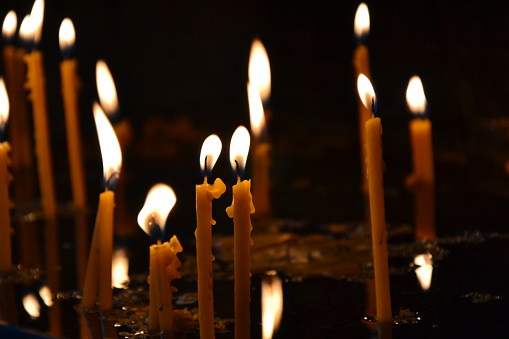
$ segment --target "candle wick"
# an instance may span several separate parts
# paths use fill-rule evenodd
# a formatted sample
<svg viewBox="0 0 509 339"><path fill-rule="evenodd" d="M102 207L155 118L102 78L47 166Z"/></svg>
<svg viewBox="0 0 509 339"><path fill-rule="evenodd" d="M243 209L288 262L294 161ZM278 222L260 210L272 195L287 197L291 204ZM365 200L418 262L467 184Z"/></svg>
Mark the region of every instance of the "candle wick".
<svg viewBox="0 0 509 339"><path fill-rule="evenodd" d="M377 105L376 98L374 95L371 99L371 110L374 115L377 111Z"/></svg>
<svg viewBox="0 0 509 339"><path fill-rule="evenodd" d="M208 163L207 161L208 159L208 155L205 155L204 166L204 175L206 179L208 172L208 165L207 167Z"/></svg>
<svg viewBox="0 0 509 339"><path fill-rule="evenodd" d="M240 182L241 181L240 176L240 167L238 162L235 158L234 162L235 161L236 166L237 182Z"/></svg>

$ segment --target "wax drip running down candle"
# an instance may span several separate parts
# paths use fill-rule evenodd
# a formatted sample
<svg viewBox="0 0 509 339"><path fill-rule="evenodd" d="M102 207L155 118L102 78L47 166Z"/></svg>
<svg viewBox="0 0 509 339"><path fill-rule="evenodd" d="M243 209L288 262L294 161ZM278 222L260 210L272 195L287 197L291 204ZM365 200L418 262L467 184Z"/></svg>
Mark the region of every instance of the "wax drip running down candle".
<svg viewBox="0 0 509 339"><path fill-rule="evenodd" d="M170 285L172 280L180 278L181 274L177 270L182 265L176 254L184 251L176 236L173 236L171 240L163 243L165 231L164 225L169 214L176 202L176 197L172 188L165 184L160 183L153 186L149 191L143 207L138 216L137 220L139 225L151 239L158 242L150 247L150 275L148 280L149 284L149 328L152 330L161 330L166 333L175 332L174 314L172 304L172 293L177 290ZM158 234L159 238L155 238Z"/></svg>
<svg viewBox="0 0 509 339"><path fill-rule="evenodd" d="M196 185L196 209L197 227L195 232L196 240L198 292L198 306L200 338L215 338L214 321L213 288L213 279L212 262L215 258L212 254L212 225L216 225L212 217L212 200L220 197L226 191L226 186L220 178L217 178L211 186L207 181L220 154L222 147L221 141L217 135L210 135L204 142L200 154L200 160L201 170L204 177L203 185Z"/></svg>
<svg viewBox="0 0 509 339"><path fill-rule="evenodd" d="M242 176L248 155L250 142L250 138L248 130L243 126L239 126L233 134L230 145L230 160L232 169L237 179L237 184L233 186L233 198L232 205L226 209L228 216L234 219L234 303L235 325L235 338L250 338L250 249L252 245L251 233L252 229L250 214L254 213L255 209L252 200L250 188L251 184L251 180L242 180Z"/></svg>

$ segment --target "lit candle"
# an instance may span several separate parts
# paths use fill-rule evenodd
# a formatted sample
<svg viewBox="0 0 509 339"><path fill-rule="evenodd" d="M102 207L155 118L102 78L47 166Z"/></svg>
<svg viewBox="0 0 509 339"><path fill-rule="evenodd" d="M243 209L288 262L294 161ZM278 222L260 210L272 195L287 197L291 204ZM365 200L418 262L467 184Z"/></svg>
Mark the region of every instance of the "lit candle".
<svg viewBox="0 0 509 339"><path fill-rule="evenodd" d="M366 123L367 172L369 189L373 255L375 281L376 299L377 307L376 305L378 323L392 324L392 317L389 278L388 256L387 247L384 198L383 175L382 140L382 127L380 118L372 116ZM370 81L365 75L361 74L358 78L357 84L359 96L366 108L374 114L376 101L375 93Z"/></svg>
<svg viewBox="0 0 509 339"><path fill-rule="evenodd" d="M267 103L270 96L271 86L271 74L269 61L267 53L263 45L260 40L255 39L252 44L248 71L249 77L249 82L247 86L250 114L251 131L253 136L253 155L252 168L253 190L253 199L256 206L256 212L253 216L260 217L266 217L270 215L270 179L269 175L270 163L270 154L271 146L267 139L267 132L265 115L263 103Z"/></svg>
<svg viewBox="0 0 509 339"><path fill-rule="evenodd" d="M196 185L196 208L197 226L195 234L196 238L196 242L198 286L198 306L200 338L214 338L214 317L213 294L213 279L212 262L214 258L212 254L212 225L216 224L212 217L212 200L220 197L226 191L226 186L220 178L216 178L213 185L208 184L207 179L211 172L220 154L222 147L221 141L217 135L211 135L204 141L200 155L200 163L202 172L204 175L204 182L200 185Z"/></svg>
<svg viewBox="0 0 509 339"><path fill-rule="evenodd" d="M407 186L414 191L415 197L415 228L414 235L416 240L420 241L434 239L436 235L435 232L435 188L433 152L432 139L432 128L430 120L426 116L426 112L427 104L423 88L422 83L419 77L415 76L410 79L406 94L407 104L414 117L409 124L409 130L413 153L413 172L407 179Z"/></svg>
<svg viewBox="0 0 509 339"><path fill-rule="evenodd" d="M160 243L165 237L164 226L169 213L177 201L174 191L168 185L162 184L156 184L149 191L144 205L138 216L137 220L140 227L157 243L150 246L149 309L149 329L154 330L161 330L166 333L175 331L174 314L172 306L172 294L177 288L170 286L172 280L180 278L181 274L177 270L182 265L176 254L184 251L177 237L173 236L169 242Z"/></svg>
<svg viewBox="0 0 509 339"><path fill-rule="evenodd" d="M233 134L230 146L230 160L232 168L237 177L237 184L233 186L233 198L232 205L226 209L228 216L234 219L234 305L235 327L235 338L250 338L250 248L252 244L251 233L252 228L251 223L250 216L255 210L253 204L250 189L251 180L241 180L249 152L250 138L248 130L244 126L239 126Z"/></svg>
<svg viewBox="0 0 509 339"><path fill-rule="evenodd" d="M9 143L5 141L3 137L9 114L9 101L5 85L3 78L0 77L0 162L0 201L3 201L0 205L0 273L8 272L12 270L11 226L10 215L10 211L12 204L9 198L9 185L12 179L8 169L10 163L10 159L9 155L10 147Z"/></svg>
<svg viewBox="0 0 509 339"><path fill-rule="evenodd" d="M77 73L77 60L71 56L74 45L75 37L75 32L73 24L69 18L65 18L60 25L59 36L60 49L64 59L60 64L63 103L64 105L66 128L68 153L73 200L76 211L75 219L76 221L76 240L78 283L80 287L84 282L84 276L86 271L87 237L87 220L85 215L85 211L87 206L83 160L82 153L81 134L79 126L79 113L78 109L79 103L79 93L80 82Z"/></svg>
<svg viewBox="0 0 509 339"><path fill-rule="evenodd" d="M119 177L122 160L122 156L119 143L111 124L99 105L95 102L94 107L94 117L98 135L102 158L105 184L105 192L101 193L99 197L99 203L96 221L91 244L84 286L82 302L82 307L87 308L93 308L97 299L97 290L99 294L99 308L104 311L112 308L112 265L113 229L114 190Z"/></svg>
<svg viewBox="0 0 509 339"><path fill-rule="evenodd" d="M369 51L365 43L369 34L370 26L370 19L368 7L365 3L361 3L357 9L354 22L354 31L358 44L353 54L353 64L355 72L355 79L357 79L360 74L364 74L370 79ZM360 146L362 178L362 190L364 195L366 219L366 223L369 224L369 194L368 183L366 173L367 169L366 160L366 131L365 126L366 122L371 116L371 114L362 103L362 101L358 100L358 112L359 130Z"/></svg>

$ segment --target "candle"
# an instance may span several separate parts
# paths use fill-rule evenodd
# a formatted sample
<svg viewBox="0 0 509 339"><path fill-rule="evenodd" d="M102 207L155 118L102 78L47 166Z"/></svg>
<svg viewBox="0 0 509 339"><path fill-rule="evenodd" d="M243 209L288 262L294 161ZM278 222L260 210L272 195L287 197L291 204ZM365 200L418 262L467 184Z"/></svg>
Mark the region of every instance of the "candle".
<svg viewBox="0 0 509 339"><path fill-rule="evenodd" d="M239 126L233 134L230 146L230 160L232 168L237 177L237 184L233 186L233 198L232 205L226 209L228 216L234 219L234 305L235 327L235 338L250 338L250 248L252 244L251 233L252 228L251 223L250 216L255 210L253 204L250 189L251 180L241 180L249 150L250 140L249 133L245 127Z"/></svg>
<svg viewBox="0 0 509 339"><path fill-rule="evenodd" d="M204 182L200 185L196 185L196 208L197 226L195 234L196 238L196 244L198 287L198 306L200 338L215 338L214 329L213 285L213 279L212 262L214 258L212 254L212 225L216 224L212 217L212 200L217 199L225 192L226 186L220 178L216 178L213 185L208 184L207 179L211 172L220 154L222 147L221 141L217 135L211 135L204 141L200 155L200 163L202 172L204 175Z"/></svg>
<svg viewBox="0 0 509 339"><path fill-rule="evenodd" d="M172 292L177 290L170 285L172 280L182 277L177 269L182 265L177 256L183 249L177 237L173 236L169 242L161 243L165 237L164 228L168 214L176 203L176 197L174 192L168 185L162 184L156 184L149 191L144 205L138 216L137 220L139 225L156 243L150 247L149 305L149 328L152 330L161 330L166 333L175 331L175 327L174 314L172 306Z"/></svg>
<svg viewBox="0 0 509 339"><path fill-rule="evenodd" d="M250 113L251 131L253 135L253 156L252 167L253 189L253 199L256 206L256 212L253 216L260 217L266 217L270 215L270 179L269 175L270 163L270 154L271 146L267 139L267 131L265 117L264 107L262 103L267 103L270 96L271 86L271 74L269 61L267 53L262 43L259 39L254 39L251 49L248 72L249 76L248 90L248 96Z"/></svg>
<svg viewBox="0 0 509 339"><path fill-rule="evenodd" d="M365 3L361 3L357 9L354 22L354 31L358 44L353 54L353 64L355 72L355 78L357 79L360 74L364 74L370 79L369 51L365 44L366 41L369 34L370 24L370 19L368 7ZM362 103L362 101L358 99L358 113L360 146L362 178L362 191L364 195L366 219L366 223L369 225L370 216L369 215L369 194L368 183L366 173L367 169L366 160L366 156L367 156L365 147L366 143L366 135L365 126L366 122L371 116L371 114Z"/></svg>
<svg viewBox="0 0 509 339"><path fill-rule="evenodd" d="M79 114L78 110L79 102L79 96L78 94L80 83L77 73L77 59L71 58L71 54L75 39L75 32L73 24L69 18L65 18L60 25L59 36L60 49L64 59L60 64L62 91L62 95L64 106L70 172L72 192L74 207L77 213L75 214L76 228L76 242L78 281L80 287L84 282L84 276L86 271L87 237L87 223L85 212L87 205L86 199L85 180L83 169L82 147L81 142L81 135L79 127Z"/></svg>
<svg viewBox="0 0 509 339"><path fill-rule="evenodd" d="M414 117L409 124L409 130L413 153L413 173L406 179L407 186L415 193L415 228L414 235L416 240L420 241L434 239L435 237L435 217L434 168L432 138L432 129L430 120L425 116L427 105L422 83L419 77L415 76L410 79L406 94L407 104Z"/></svg>
<svg viewBox="0 0 509 339"><path fill-rule="evenodd" d="M97 290L99 295L99 307L101 311L111 310L113 301L112 296L112 265L113 229L114 190L119 176L122 160L122 156L119 143L112 126L105 114L97 103L94 103L94 117L98 135L102 158L105 184L105 192L101 193L99 197L99 203L96 221L91 244L84 286L82 302L82 307L87 308L91 308L95 305Z"/></svg>
<svg viewBox="0 0 509 339"><path fill-rule="evenodd" d="M369 189L373 255L375 281L377 318L379 324L391 324L392 320L391 301L390 296L388 259L385 216L383 176L382 139L381 141L382 132L381 119L373 116L366 123L366 142L368 174L368 181ZM366 108L374 113L375 110L375 93L370 81L365 75L361 74L358 78L358 88L359 96Z"/></svg>
<svg viewBox="0 0 509 339"><path fill-rule="evenodd" d="M9 143L5 141L1 143L9 115L9 101L5 85L3 78L0 77L0 162L0 201L3 201L0 205L0 273L8 272L12 270L11 226L10 215L10 211L12 204L9 198L9 185L12 180L12 178L8 170L10 163L10 159L9 155L10 147Z"/></svg>

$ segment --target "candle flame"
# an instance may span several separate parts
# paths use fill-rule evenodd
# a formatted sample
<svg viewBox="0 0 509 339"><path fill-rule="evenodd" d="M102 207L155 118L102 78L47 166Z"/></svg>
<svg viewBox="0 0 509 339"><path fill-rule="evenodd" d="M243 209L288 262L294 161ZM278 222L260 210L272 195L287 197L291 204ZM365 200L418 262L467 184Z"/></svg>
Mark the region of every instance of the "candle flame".
<svg viewBox="0 0 509 339"><path fill-rule="evenodd" d="M247 85L248 99L249 103L250 115L251 130L254 136L259 139L266 127L264 111L262 101L259 93L255 87L249 83Z"/></svg>
<svg viewBox="0 0 509 339"><path fill-rule="evenodd" d="M2 26L2 35L8 40L12 39L15 33L17 25L17 17L15 11L12 10L7 13Z"/></svg>
<svg viewBox="0 0 509 339"><path fill-rule="evenodd" d="M364 74L359 74L357 82L358 93L360 98L364 105L369 111L374 112L374 108L373 103L376 107L376 96L372 85L370 81Z"/></svg>
<svg viewBox="0 0 509 339"><path fill-rule="evenodd" d="M220 139L217 135L213 134L206 138L202 146L200 157L200 166L202 171L206 176L205 170L209 173L211 172L221 152L222 148L222 144Z"/></svg>
<svg viewBox="0 0 509 339"><path fill-rule="evenodd" d="M366 4L365 3L361 3L358 7L356 13L354 23L354 32L357 38L361 39L360 38L369 33L370 27L370 17L368 8Z"/></svg>
<svg viewBox="0 0 509 339"><path fill-rule="evenodd" d="M0 134L2 133L5 127L8 120L10 108L9 100L4 80L1 76L0 79Z"/></svg>
<svg viewBox="0 0 509 339"><path fill-rule="evenodd" d="M31 15L27 14L22 21L21 26L20 24L19 35L21 40L25 42L27 42L32 39L33 31L31 24L30 16Z"/></svg>
<svg viewBox="0 0 509 339"><path fill-rule="evenodd" d="M45 5L44 0L35 0L30 15L30 24L29 26L31 30L33 41L37 44L40 42L42 33L42 27L44 16L44 9Z"/></svg>
<svg viewBox="0 0 509 339"><path fill-rule="evenodd" d="M256 89L258 91L262 101L265 102L269 99L271 90L271 73L269 60L268 55L262 42L258 39L254 39L252 44L248 69L248 73L249 81Z"/></svg>
<svg viewBox="0 0 509 339"><path fill-rule="evenodd" d="M73 46L75 42L75 31L74 26L71 19L67 18L65 18L62 22L59 31L59 40L60 50L63 51Z"/></svg>
<svg viewBox="0 0 509 339"><path fill-rule="evenodd" d="M407 88L406 95L407 104L411 112L415 114L424 114L426 110L427 103L421 79L417 76L413 76L410 80Z"/></svg>
<svg viewBox="0 0 509 339"><path fill-rule="evenodd" d="M148 193L143 207L138 215L137 221L140 227L149 235L151 234L151 229L155 224L162 228L164 228L167 218L172 208L173 208L177 201L175 193L171 187L165 184L160 183L153 186Z"/></svg>
<svg viewBox="0 0 509 339"><path fill-rule="evenodd" d="M120 172L122 161L122 156L119 143L112 126L101 107L96 103L94 103L93 112L94 110L94 118L98 135L103 164L104 178L106 183L116 173Z"/></svg>
<svg viewBox="0 0 509 339"><path fill-rule="evenodd" d="M244 170L247 158L249 152L250 140L250 135L247 129L243 126L239 126L235 131L232 136L230 147L230 160L232 169L237 171L237 175Z"/></svg>
<svg viewBox="0 0 509 339"><path fill-rule="evenodd" d="M421 286L424 291L429 290L431 283L432 278L433 264L432 255L428 253L429 254L423 254L417 255L414 259L414 264L418 266L415 270L416 275Z"/></svg>
<svg viewBox="0 0 509 339"><path fill-rule="evenodd" d="M29 315L33 318L38 318L40 315L40 304L38 300L34 294L28 294L24 296L22 301L24 308Z"/></svg>
<svg viewBox="0 0 509 339"><path fill-rule="evenodd" d="M115 84L113 78L109 69L107 65L103 60L99 60L96 65L96 81L99 98L101 105L106 113L110 116L115 114L118 110L119 106Z"/></svg>
<svg viewBox="0 0 509 339"><path fill-rule="evenodd" d="M261 289L262 297L262 339L270 339L278 328L281 320L283 308L283 297L282 282L280 278L276 276L276 272L271 271L268 276L264 277L262 281L262 291Z"/></svg>
<svg viewBox="0 0 509 339"><path fill-rule="evenodd" d="M129 281L128 268L129 270L129 260L127 256L127 252L123 249L118 249L114 251L112 261L112 287L119 288L126 288L125 282Z"/></svg>
<svg viewBox="0 0 509 339"><path fill-rule="evenodd" d="M45 304L46 306L51 307L53 304L53 299L51 291L47 285L43 285L39 290L39 295Z"/></svg>

